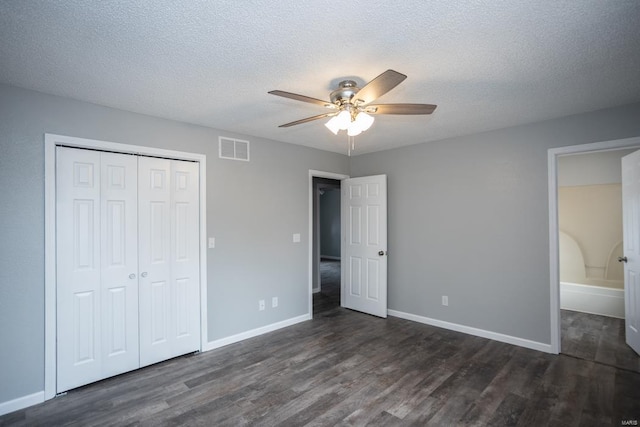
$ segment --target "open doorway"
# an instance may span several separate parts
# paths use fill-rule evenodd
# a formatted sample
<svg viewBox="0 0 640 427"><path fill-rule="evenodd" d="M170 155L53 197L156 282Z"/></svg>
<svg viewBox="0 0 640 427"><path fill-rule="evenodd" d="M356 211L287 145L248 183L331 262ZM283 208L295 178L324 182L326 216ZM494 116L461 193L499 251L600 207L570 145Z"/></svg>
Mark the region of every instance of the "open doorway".
<svg viewBox="0 0 640 427"><path fill-rule="evenodd" d="M309 253L308 268L309 273L308 294L308 303L310 318L317 313L314 307L314 303L321 298L322 285L321 268L321 257L322 253L321 242L320 205L321 189L328 188L334 189L338 188L337 194L340 195L341 181L350 177L347 175L315 170L309 170L309 179L308 183L309 193L309 217L308 221L309 229ZM334 257L333 261L337 261L338 271L338 276L335 275L336 268L331 269L333 278L338 295L332 297L331 307L341 305L342 262L341 261L342 254L341 237L342 219L340 206L339 203L337 209L339 218L338 227L338 236L340 248L340 254ZM317 308L321 307L316 304Z"/></svg>
<svg viewBox="0 0 640 427"><path fill-rule="evenodd" d="M617 259L622 249L622 233L621 158L639 148L639 140L634 138L628 140L612 141L549 150L551 284L552 350L580 358L635 371L640 371L640 358L625 344L624 297L624 277Z"/></svg>
<svg viewBox="0 0 640 427"><path fill-rule="evenodd" d="M558 158L558 213L560 284L561 309L566 309L617 318L624 318L624 266L616 260L623 256L622 191L621 158L636 150L626 149L568 155Z"/></svg>
<svg viewBox="0 0 640 427"><path fill-rule="evenodd" d="M627 149L575 154L558 158L558 226L561 322L561 352L571 356L632 370L637 370L640 366L633 352L626 348L624 318L624 268L617 260L623 256L622 187L621 158L636 150Z"/></svg>
<svg viewBox="0 0 640 427"><path fill-rule="evenodd" d="M330 311L341 306L341 283L341 201L340 180L318 177L313 177L314 197L314 225L313 229L314 253L313 308L314 315Z"/></svg>

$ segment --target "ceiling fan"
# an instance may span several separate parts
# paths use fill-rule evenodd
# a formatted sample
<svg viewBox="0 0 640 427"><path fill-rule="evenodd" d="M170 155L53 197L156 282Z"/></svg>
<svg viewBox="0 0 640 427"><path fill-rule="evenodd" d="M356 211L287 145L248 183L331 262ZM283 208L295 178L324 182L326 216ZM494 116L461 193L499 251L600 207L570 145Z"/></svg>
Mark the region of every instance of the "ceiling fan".
<svg viewBox="0 0 640 427"><path fill-rule="evenodd" d="M324 118L332 118L324 125L335 134L340 130L347 130L348 136L355 136L368 129L375 119L370 115L383 114L406 115L418 115L431 114L437 106L429 104L410 104L406 103L396 104L370 104L375 100L391 90L407 78L407 76L396 71L389 69L378 76L361 88L357 88L357 83L352 80L341 81L338 88L330 93L330 101L324 101L319 99L280 90L271 90L267 93L299 101L315 104L331 110L330 112L309 117L281 125L278 127L288 127Z"/></svg>

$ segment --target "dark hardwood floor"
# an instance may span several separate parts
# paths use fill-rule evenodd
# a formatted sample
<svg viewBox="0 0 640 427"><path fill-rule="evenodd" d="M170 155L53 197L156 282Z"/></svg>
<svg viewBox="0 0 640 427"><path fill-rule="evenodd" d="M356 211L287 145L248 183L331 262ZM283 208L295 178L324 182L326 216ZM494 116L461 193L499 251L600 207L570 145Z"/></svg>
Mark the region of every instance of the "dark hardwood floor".
<svg viewBox="0 0 640 427"><path fill-rule="evenodd" d="M396 318L381 319L334 306L317 312L312 320L212 351L172 360L71 391L67 394L33 407L0 417L0 425L48 426L69 425L212 426L225 425L294 426L373 425L396 426L412 425L455 426L619 426L626 421L640 421L640 374L600 363L565 355L552 355Z"/></svg>
<svg viewBox="0 0 640 427"><path fill-rule="evenodd" d="M340 306L340 288L341 278L340 261L336 260L331 260L322 258L319 266L321 278L321 283L320 292L313 294L313 307L314 315L329 312L333 309Z"/></svg>
<svg viewBox="0 0 640 427"><path fill-rule="evenodd" d="M625 324L624 319L620 319L566 310L561 310L561 329L562 333L561 352L567 355L615 367L640 373L640 357L625 343Z"/></svg>

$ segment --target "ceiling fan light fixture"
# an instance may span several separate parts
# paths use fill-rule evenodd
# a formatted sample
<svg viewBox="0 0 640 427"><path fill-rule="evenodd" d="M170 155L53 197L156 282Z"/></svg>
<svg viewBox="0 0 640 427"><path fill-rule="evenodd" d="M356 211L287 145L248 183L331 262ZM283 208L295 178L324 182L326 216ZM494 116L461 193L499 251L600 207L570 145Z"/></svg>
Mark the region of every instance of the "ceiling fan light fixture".
<svg viewBox="0 0 640 427"><path fill-rule="evenodd" d="M329 121L325 123L325 126L335 135L337 135L338 131L340 130L339 121L337 117L338 116L333 116Z"/></svg>
<svg viewBox="0 0 640 427"><path fill-rule="evenodd" d="M361 130L361 131L365 131L369 129L375 120L374 117L364 112L360 112L356 117L354 124L356 122Z"/></svg>
<svg viewBox="0 0 640 427"><path fill-rule="evenodd" d="M348 137L349 136L356 136L360 134L363 130L357 122L358 121L353 121L349 126L347 130Z"/></svg>
<svg viewBox="0 0 640 427"><path fill-rule="evenodd" d="M335 118L336 118L336 123L339 129L342 130L347 130L349 127L351 123L351 115L350 111L346 110L342 110Z"/></svg>

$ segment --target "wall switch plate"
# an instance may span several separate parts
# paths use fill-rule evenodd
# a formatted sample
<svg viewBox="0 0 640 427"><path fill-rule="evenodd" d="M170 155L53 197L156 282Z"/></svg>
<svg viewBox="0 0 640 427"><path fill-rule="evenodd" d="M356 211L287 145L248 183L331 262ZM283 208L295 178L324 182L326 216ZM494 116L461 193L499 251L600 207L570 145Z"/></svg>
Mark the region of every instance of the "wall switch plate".
<svg viewBox="0 0 640 427"><path fill-rule="evenodd" d="M293 242L295 243L299 243L301 240L301 235L299 233L295 233L294 235L293 233Z"/></svg>
<svg viewBox="0 0 640 427"><path fill-rule="evenodd" d="M213 237L209 237L208 240L208 248L215 248L215 238Z"/></svg>
<svg viewBox="0 0 640 427"><path fill-rule="evenodd" d="M278 297L272 297L272 308L274 308L278 307Z"/></svg>
<svg viewBox="0 0 640 427"><path fill-rule="evenodd" d="M259 300L259 311L261 311L265 310L266 305L265 304L265 300Z"/></svg>
<svg viewBox="0 0 640 427"><path fill-rule="evenodd" d="M442 296L442 305L444 306L448 306L448 296Z"/></svg>

